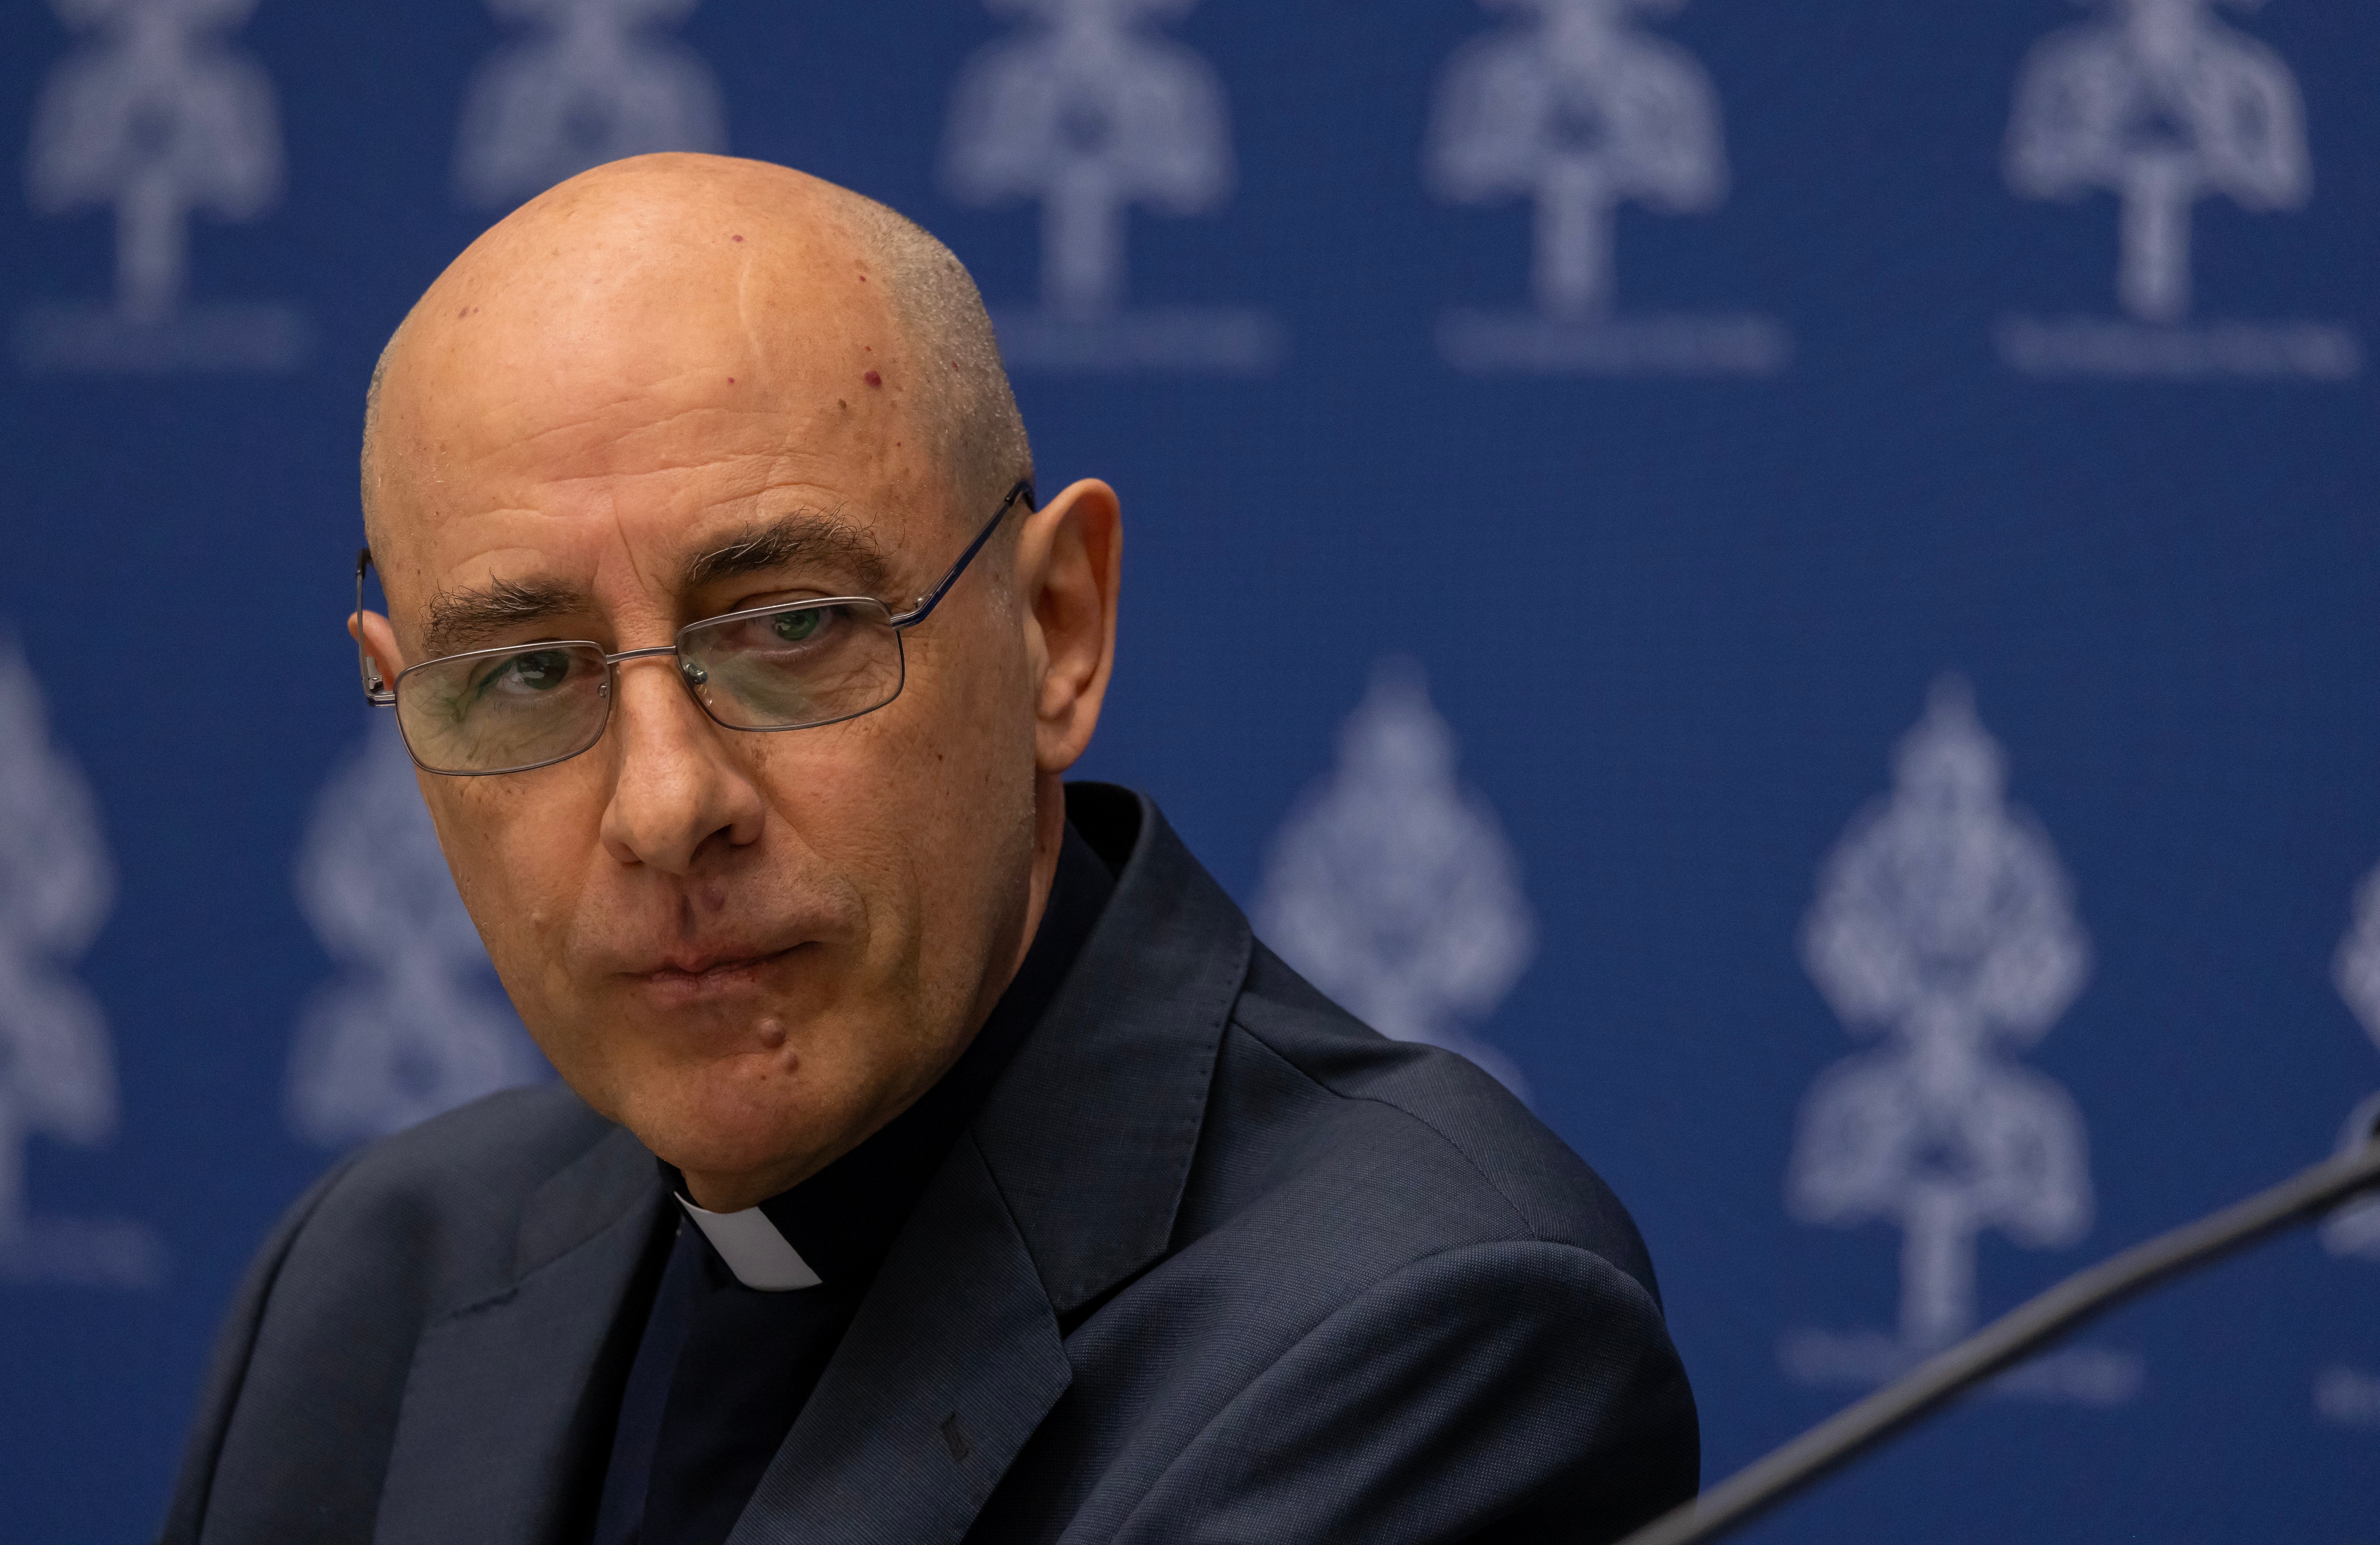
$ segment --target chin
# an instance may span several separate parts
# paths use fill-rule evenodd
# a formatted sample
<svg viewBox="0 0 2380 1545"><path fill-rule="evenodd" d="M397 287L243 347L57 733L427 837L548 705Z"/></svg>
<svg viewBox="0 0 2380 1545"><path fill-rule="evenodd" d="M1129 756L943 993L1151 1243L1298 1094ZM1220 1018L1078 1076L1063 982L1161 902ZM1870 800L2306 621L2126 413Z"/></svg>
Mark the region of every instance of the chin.
<svg viewBox="0 0 2380 1545"><path fill-rule="evenodd" d="M780 1168L807 1170L813 1156L846 1146L838 1140L855 1114L812 1082L790 1076L790 1069L777 1066L764 1071L713 1064L689 1079L682 1071L669 1081L678 1086L648 1097L625 1100L622 1119L656 1155L684 1171L722 1174L747 1174Z"/></svg>

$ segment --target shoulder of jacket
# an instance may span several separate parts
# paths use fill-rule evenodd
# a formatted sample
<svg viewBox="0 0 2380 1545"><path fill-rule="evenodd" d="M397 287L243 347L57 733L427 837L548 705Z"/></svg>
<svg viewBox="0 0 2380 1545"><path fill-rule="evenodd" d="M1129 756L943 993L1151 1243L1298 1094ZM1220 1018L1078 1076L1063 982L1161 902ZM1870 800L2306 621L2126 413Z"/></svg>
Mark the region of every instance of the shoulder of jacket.
<svg viewBox="0 0 2380 1545"><path fill-rule="evenodd" d="M274 1296L333 1302L368 1299L415 1315L502 1291L516 1279L522 1265L524 1219L540 1190L622 1131L558 1084L503 1091L375 1142L348 1161L292 1212L290 1235Z"/></svg>
<svg viewBox="0 0 2380 1545"><path fill-rule="evenodd" d="M371 1143L353 1157L322 1205L399 1192L459 1199L490 1195L519 1198L618 1129L559 1082L499 1091Z"/></svg>
<svg viewBox="0 0 2380 1545"><path fill-rule="evenodd" d="M1510 1091L1467 1059L1438 1047L1387 1040L1336 1005L1261 947L1230 1027L1336 1103L1365 1106L1375 1119L1337 1121L1330 1161L1389 1175L1427 1162L1469 1176L1484 1207L1489 1199L1518 1222L1508 1236L1579 1247L1607 1259L1658 1301L1653 1271L1640 1235L1619 1198L1588 1164Z"/></svg>

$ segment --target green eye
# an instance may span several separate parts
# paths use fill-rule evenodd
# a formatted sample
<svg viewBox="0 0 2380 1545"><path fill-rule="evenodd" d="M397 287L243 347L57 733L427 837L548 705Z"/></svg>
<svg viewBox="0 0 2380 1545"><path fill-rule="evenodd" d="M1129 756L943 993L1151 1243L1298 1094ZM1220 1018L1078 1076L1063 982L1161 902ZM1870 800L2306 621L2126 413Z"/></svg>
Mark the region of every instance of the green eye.
<svg viewBox="0 0 2380 1545"><path fill-rule="evenodd" d="M571 663L569 656L562 651L540 651L516 656L507 662L498 677L510 676L512 683L534 692L546 692L561 686L569 674Z"/></svg>
<svg viewBox="0 0 2380 1545"><path fill-rule="evenodd" d="M796 643L807 641L816 634L822 622L822 613L816 608L803 611L781 614L772 619L772 627L777 637L783 641Z"/></svg>
<svg viewBox="0 0 2380 1545"><path fill-rule="evenodd" d="M548 695L565 686L575 675L578 662L566 650L540 650L503 657L473 672L439 697L447 713L456 724L485 705L492 712L518 708L526 697Z"/></svg>

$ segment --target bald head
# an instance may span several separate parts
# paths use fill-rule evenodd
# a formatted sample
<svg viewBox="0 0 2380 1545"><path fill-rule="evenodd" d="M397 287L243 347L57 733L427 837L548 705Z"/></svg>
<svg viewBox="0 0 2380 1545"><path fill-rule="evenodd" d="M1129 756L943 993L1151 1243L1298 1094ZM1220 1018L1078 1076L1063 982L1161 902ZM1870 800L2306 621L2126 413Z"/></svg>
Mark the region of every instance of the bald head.
<svg viewBox="0 0 2380 1545"><path fill-rule="evenodd" d="M441 456L457 447L439 428L466 396L502 395L493 424L531 435L601 406L605 394L674 379L736 392L747 404L820 386L820 359L857 335L861 371L844 370L835 401L880 399L894 450L917 453L961 513L987 509L1033 468L1029 444L979 292L956 257L926 230L882 204L786 167L715 156L662 153L613 163L560 184L487 231L435 283L395 332L376 366L367 397L361 489L368 535L380 552L387 541L383 506L415 503L436 486ZM785 401L789 429L821 405Z"/></svg>

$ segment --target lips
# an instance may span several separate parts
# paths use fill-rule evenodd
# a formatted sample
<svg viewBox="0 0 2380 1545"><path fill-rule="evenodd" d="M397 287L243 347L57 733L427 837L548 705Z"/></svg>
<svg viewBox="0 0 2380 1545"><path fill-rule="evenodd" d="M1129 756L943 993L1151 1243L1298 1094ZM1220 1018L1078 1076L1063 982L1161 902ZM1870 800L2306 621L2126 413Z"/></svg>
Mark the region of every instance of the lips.
<svg viewBox="0 0 2380 1545"><path fill-rule="evenodd" d="M712 971L771 959L786 952L781 948L776 950L731 947L700 952L672 952L657 965L639 974L658 979L674 977L698 977Z"/></svg>
<svg viewBox="0 0 2380 1545"><path fill-rule="evenodd" d="M734 994L759 987L773 967L790 958L802 945L775 950L724 949L697 952L674 952L655 967L625 973L633 980L669 1003L685 1003Z"/></svg>
<svg viewBox="0 0 2380 1545"><path fill-rule="evenodd" d="M587 991L628 994L659 1007L757 991L799 991L819 978L829 957L838 956L866 937L866 909L849 885L799 883L794 876L774 870L757 874L749 886L688 882L651 883L586 896L564 936L568 974Z"/></svg>

